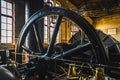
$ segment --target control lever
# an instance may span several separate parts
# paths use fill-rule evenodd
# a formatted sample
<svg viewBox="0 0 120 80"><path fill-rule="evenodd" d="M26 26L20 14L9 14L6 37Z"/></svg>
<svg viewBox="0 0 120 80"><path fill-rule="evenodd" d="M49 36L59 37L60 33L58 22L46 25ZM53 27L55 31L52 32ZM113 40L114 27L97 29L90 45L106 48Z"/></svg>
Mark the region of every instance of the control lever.
<svg viewBox="0 0 120 80"><path fill-rule="evenodd" d="M22 44L22 48L27 52L34 55L36 53L34 52L27 47L23 45Z"/></svg>

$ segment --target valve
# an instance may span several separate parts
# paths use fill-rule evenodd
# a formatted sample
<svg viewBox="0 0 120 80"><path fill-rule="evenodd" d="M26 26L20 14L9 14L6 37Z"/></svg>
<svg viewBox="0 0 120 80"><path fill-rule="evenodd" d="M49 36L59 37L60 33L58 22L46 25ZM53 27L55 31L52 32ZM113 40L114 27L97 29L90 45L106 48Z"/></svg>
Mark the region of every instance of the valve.
<svg viewBox="0 0 120 80"><path fill-rule="evenodd" d="M79 78L77 74L75 64L69 64L69 70L68 71L67 80L79 80Z"/></svg>
<svg viewBox="0 0 120 80"><path fill-rule="evenodd" d="M102 68L96 68L95 80L105 80L105 78L104 69Z"/></svg>

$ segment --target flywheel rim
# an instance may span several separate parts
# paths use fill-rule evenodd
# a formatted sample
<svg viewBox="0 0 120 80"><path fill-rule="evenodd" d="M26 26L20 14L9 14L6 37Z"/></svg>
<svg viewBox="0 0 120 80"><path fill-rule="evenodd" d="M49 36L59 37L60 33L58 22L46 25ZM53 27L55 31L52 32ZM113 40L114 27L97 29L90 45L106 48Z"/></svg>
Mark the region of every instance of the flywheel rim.
<svg viewBox="0 0 120 80"><path fill-rule="evenodd" d="M18 43L16 51L16 53L21 53L22 51L21 45L22 46L24 43L26 35L27 37L27 32L28 34L30 27L31 29L30 25L32 24L38 19L51 14L57 14L63 16L64 16L70 19L81 27L82 30L86 33L90 40L93 45L93 46L95 49L96 54L97 58L99 64L108 64L109 60L108 61L107 53L102 42L99 37L97 33L91 24L79 15L76 13L70 10L58 7L50 7L48 8L42 9L31 16L27 22L25 24L22 29L20 34Z"/></svg>

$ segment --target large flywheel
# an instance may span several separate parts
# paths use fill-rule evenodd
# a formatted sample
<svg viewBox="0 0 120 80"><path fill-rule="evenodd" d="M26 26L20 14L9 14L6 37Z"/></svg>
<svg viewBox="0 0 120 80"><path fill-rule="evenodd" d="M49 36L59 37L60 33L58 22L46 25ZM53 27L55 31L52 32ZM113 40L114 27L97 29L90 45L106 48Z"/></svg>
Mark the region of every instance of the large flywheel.
<svg viewBox="0 0 120 80"><path fill-rule="evenodd" d="M38 61L40 61L40 65L38 66L44 66L39 68L45 68L44 64L45 65L50 66L52 66L51 60L52 61L54 62L54 60L61 59L61 57L64 62L63 58L64 59L72 59L70 58L74 56L77 57L74 55L83 55L84 51L86 56L87 53L86 52L87 50L89 54L89 50L92 50L90 55L94 55L93 59L94 58L95 58L93 62L99 64L105 64L105 65L109 63L109 61L106 49L105 49L103 44L96 31L92 25L82 17L76 13L70 10L62 8L56 7L51 7L43 9L42 9L34 14L29 19L25 24L22 29L20 34L16 51L16 53L22 53L23 51L24 50L28 52L29 53L34 53L35 56L35 53L30 50L28 46L25 45L26 38L32 26L33 28L34 26L36 36L39 49L41 54ZM58 50L56 54L55 47L56 46L65 47L65 46L63 43L62 45L60 44L56 45L56 41L57 35L59 31L60 27L61 24L63 19L65 19L65 18L71 21L77 25L81 30L85 32L85 33L89 39L90 40L83 45L79 44L76 46L72 46L71 48L70 45L65 45L68 46L69 48L67 50L63 50L63 52L62 52ZM39 34L37 33L41 30L38 30L35 28L40 26L38 26L34 25L41 20L46 16L50 16L48 15L55 15L57 17L56 20L52 36L50 39L50 42L46 49L42 40ZM41 26L40 27L44 27L45 26ZM45 73L44 77L46 75ZM41 70L43 69L39 69ZM47 63L48 62L50 63Z"/></svg>

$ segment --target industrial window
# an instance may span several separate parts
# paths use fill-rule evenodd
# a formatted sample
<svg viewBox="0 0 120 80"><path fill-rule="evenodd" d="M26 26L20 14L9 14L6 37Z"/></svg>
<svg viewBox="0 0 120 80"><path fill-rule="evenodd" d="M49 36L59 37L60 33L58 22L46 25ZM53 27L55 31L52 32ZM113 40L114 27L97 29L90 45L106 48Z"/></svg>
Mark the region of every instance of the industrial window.
<svg viewBox="0 0 120 80"><path fill-rule="evenodd" d="M6 2L8 1L1 0L1 43L12 43L13 41L13 4L10 2Z"/></svg>
<svg viewBox="0 0 120 80"><path fill-rule="evenodd" d="M44 17L44 42L45 44L49 44L50 40L52 36L52 32L53 33L56 20L56 16L54 15L51 15ZM59 4L55 3L51 0L44 0L45 4L46 5L50 7L57 6L57 7L60 6ZM60 37L59 33L57 34L56 43L59 42L60 42Z"/></svg>
<svg viewBox="0 0 120 80"><path fill-rule="evenodd" d="M51 38L52 38L52 34L54 30L56 20L56 18L54 22L51 22L51 18L53 21L53 17L54 15L50 16L48 16L44 17L44 38L45 44L48 44L49 43ZM56 43L59 42L60 42L60 37L59 33L57 34Z"/></svg>

